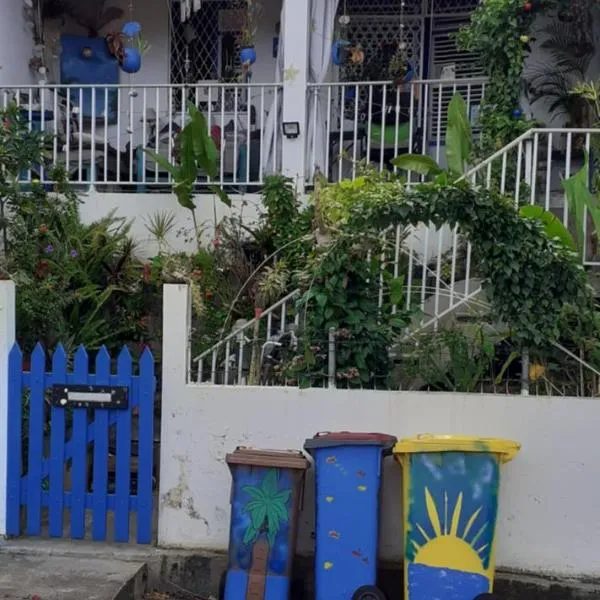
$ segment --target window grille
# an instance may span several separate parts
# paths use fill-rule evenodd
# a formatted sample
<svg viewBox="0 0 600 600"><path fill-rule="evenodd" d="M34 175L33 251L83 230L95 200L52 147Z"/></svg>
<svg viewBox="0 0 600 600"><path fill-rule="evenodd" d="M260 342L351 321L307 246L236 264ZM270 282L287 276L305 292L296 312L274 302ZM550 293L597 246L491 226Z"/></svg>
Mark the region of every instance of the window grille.
<svg viewBox="0 0 600 600"><path fill-rule="evenodd" d="M457 46L455 35L460 27L468 23L469 15L458 17L441 17L432 19L432 27L430 53L430 79L437 79L444 78L451 79L466 79L483 77L484 73L478 63L477 55L460 50ZM436 86L431 89L430 109L431 113L430 126L430 135L437 135L437 130L443 137L447 124L447 111L448 105L454 93L459 92L463 97L468 106L470 121L475 124L483 93L483 85L478 84L455 86L448 84ZM443 0L448 4L453 0Z"/></svg>
<svg viewBox="0 0 600 600"><path fill-rule="evenodd" d="M171 32L170 39L171 61L170 75L172 84L194 84L201 81L237 81L241 72L241 66L239 60L239 51L241 34L239 11L234 9L234 0L203 0L200 10L191 15L187 21L182 23L179 6L173 3L171 11Z"/></svg>

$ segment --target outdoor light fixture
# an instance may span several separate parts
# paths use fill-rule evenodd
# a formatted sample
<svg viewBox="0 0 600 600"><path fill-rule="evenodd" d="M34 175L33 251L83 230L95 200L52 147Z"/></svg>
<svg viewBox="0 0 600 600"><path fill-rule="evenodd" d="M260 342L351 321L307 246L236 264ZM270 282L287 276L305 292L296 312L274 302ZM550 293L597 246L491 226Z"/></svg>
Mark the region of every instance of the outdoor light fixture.
<svg viewBox="0 0 600 600"><path fill-rule="evenodd" d="M299 122L283 122L283 133L286 138L290 139L294 139L299 137L300 131L300 126Z"/></svg>

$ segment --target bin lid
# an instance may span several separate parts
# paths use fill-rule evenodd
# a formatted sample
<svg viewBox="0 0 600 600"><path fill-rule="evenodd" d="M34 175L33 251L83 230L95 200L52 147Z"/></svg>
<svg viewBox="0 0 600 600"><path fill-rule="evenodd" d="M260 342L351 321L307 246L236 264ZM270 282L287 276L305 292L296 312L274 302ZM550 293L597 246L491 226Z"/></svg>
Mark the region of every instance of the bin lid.
<svg viewBox="0 0 600 600"><path fill-rule="evenodd" d="M386 434L378 433L350 432L345 431L341 432L324 432L316 434L314 437L306 440L304 446L305 450L310 451L316 449L328 447L350 446L363 445L378 445L383 447L385 451L391 451L394 445L398 441L396 437Z"/></svg>
<svg viewBox="0 0 600 600"><path fill-rule="evenodd" d="M234 452L226 455L226 461L228 465L236 465L290 469L306 470L311 465L302 452L298 450L276 450L258 449L247 447L238 447Z"/></svg>
<svg viewBox="0 0 600 600"><path fill-rule="evenodd" d="M433 452L468 452L491 453L501 455L502 462L507 462L513 459L521 448L521 444L514 441L496 438L490 438L469 436L421 434L415 437L402 439L395 445L393 451L394 455Z"/></svg>

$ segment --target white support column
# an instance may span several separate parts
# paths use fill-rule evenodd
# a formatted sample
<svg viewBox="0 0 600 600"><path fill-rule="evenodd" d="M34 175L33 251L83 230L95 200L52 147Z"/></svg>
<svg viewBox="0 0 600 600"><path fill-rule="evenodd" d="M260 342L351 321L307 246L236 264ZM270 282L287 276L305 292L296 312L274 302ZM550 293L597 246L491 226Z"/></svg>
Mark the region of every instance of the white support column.
<svg viewBox="0 0 600 600"><path fill-rule="evenodd" d="M300 135L296 138L282 138L282 170L284 175L293 178L296 182L298 193L304 193L305 178L307 119L307 86L309 67L309 37L311 29L310 16L310 0L285 0L284 22L281 27L281 34L284 39L283 109L283 122L298 122L300 127Z"/></svg>
<svg viewBox="0 0 600 600"><path fill-rule="evenodd" d="M159 498L164 498L168 491L176 486L179 473L171 473L162 469L162 465L171 464L172 456L176 451L169 442L176 442L178 435L173 429L172 407L171 402L180 396L188 381L188 371L190 363L191 300L189 286L182 284L165 284L163 288L163 328L162 351L162 387L161 400L162 406L161 433L161 468L159 480ZM168 525L169 519L161 518L166 510L173 510L160 501L158 519L158 544L168 537Z"/></svg>
<svg viewBox="0 0 600 600"><path fill-rule="evenodd" d="M8 449L7 444L8 412L8 358L15 341L15 286L13 281L3 280L0 284L0 539L6 535L7 480Z"/></svg>

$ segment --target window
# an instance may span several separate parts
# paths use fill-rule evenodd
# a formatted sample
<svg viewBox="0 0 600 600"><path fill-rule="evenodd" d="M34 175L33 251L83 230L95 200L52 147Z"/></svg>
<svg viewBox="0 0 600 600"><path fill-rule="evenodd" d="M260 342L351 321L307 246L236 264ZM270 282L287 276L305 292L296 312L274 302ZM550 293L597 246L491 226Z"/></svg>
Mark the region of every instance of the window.
<svg viewBox="0 0 600 600"><path fill-rule="evenodd" d="M469 14L450 16L432 16L431 21L429 79L443 79L456 80L483 77L483 73L477 62L477 55L459 50L454 37L460 28L469 22ZM447 111L448 105L454 93L459 92L464 98L470 113L468 116L473 124L476 120L477 114L483 95L483 84L468 84L455 86L449 85L435 86L431 89L430 108L431 113L430 128L430 135L436 136L438 131L443 137L447 123ZM456 10L456 1L452 7Z"/></svg>
<svg viewBox="0 0 600 600"><path fill-rule="evenodd" d="M170 79L173 84L191 84L208 80L236 81L242 69L239 61L240 13L232 8L231 0L203 0L200 10L192 14L191 18L186 23L181 23L179 6L173 3L171 11L171 33L170 42L171 58Z"/></svg>

